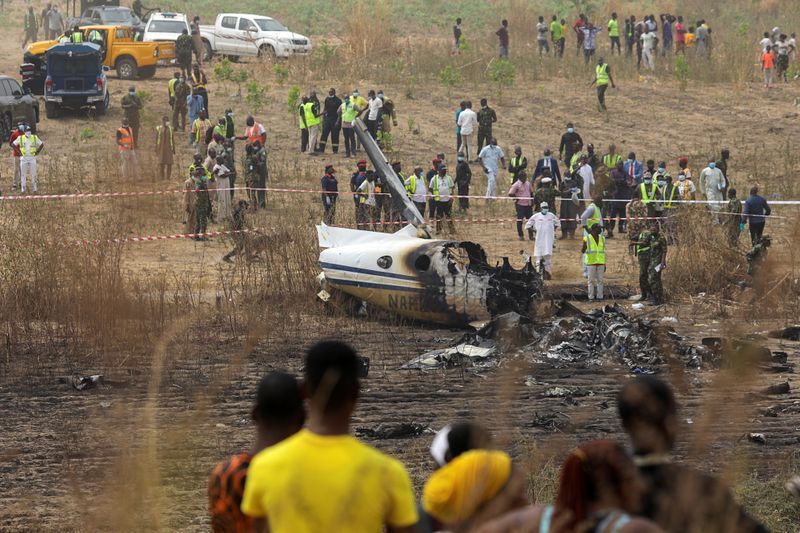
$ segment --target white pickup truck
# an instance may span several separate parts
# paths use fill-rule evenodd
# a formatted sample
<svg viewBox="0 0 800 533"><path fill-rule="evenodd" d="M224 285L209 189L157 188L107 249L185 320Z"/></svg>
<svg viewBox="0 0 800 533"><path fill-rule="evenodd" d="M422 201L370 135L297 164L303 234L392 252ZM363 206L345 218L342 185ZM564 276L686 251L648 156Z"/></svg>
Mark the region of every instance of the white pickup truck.
<svg viewBox="0 0 800 533"><path fill-rule="evenodd" d="M275 57L289 57L293 55L305 55L311 52L311 42L308 37L292 32L273 18L259 15L228 13L223 13L218 15L214 26L200 26L201 37L205 48L205 55L208 60L215 54L227 56L234 60L242 56Z"/></svg>

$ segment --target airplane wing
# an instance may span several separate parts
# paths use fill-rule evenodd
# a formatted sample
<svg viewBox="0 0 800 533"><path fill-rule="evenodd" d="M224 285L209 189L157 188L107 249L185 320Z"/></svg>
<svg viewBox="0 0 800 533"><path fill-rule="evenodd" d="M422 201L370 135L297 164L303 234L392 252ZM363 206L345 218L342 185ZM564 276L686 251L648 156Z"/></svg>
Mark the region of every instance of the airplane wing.
<svg viewBox="0 0 800 533"><path fill-rule="evenodd" d="M393 240L413 238L418 238L417 229L413 225L406 226L393 234L329 226L323 223L316 226L318 235L318 239L320 248L333 248L342 246L361 245L369 245L389 240Z"/></svg>

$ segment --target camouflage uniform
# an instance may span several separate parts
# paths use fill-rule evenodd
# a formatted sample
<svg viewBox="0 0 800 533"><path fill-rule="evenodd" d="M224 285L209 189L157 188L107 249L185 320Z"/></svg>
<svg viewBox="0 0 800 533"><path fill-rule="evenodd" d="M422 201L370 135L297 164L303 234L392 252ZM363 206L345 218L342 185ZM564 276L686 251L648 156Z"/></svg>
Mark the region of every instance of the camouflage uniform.
<svg viewBox="0 0 800 533"><path fill-rule="evenodd" d="M542 186L535 191L534 196L534 202L535 210L539 210L542 202L546 202L552 212L555 212L556 200L558 194L555 188L551 186L547 187Z"/></svg>
<svg viewBox="0 0 800 533"><path fill-rule="evenodd" d="M651 293L649 283L650 267L650 242L652 234L649 230L642 230L636 237L636 241L642 244L635 245L635 253L638 259L639 267L639 283L642 302L648 298Z"/></svg>
<svg viewBox="0 0 800 533"><path fill-rule="evenodd" d="M190 94L191 90L190 86L184 81L183 83L176 83L174 88L175 94L175 103L173 107L172 125L175 130L186 131L186 119L188 108L187 98Z"/></svg>
<svg viewBox="0 0 800 533"><path fill-rule="evenodd" d="M192 39L190 35L180 35L176 41L176 52L177 62L185 76L188 77L191 71L192 55L194 48Z"/></svg>
<svg viewBox="0 0 800 533"><path fill-rule="evenodd" d="M195 203L196 224L195 229L195 233L205 233L207 230L208 219L210 214L210 200L207 182L204 178L197 183ZM196 241L201 237L195 237Z"/></svg>
<svg viewBox="0 0 800 533"><path fill-rule="evenodd" d="M641 219L648 216L647 207L637 199L634 199L628 205L627 212L627 216L632 219L640 219L638 220L628 220L628 229L627 229L630 239L635 239L643 230L647 229L648 221Z"/></svg>
<svg viewBox="0 0 800 533"><path fill-rule="evenodd" d="M492 137L493 129L493 125L497 120L496 112L491 107L487 106L480 109L477 113L478 124L479 124L477 136L477 154L484 145L488 145Z"/></svg>
<svg viewBox="0 0 800 533"><path fill-rule="evenodd" d="M657 234L651 234L649 241L650 250L649 253L650 260L648 269L649 273L648 279L649 287L653 303L659 305L664 303L664 293L661 278L661 271L656 272L656 266L663 263L666 259L667 247L667 240L663 234L659 233Z"/></svg>
<svg viewBox="0 0 800 533"><path fill-rule="evenodd" d="M732 247L736 248L738 245L740 233L740 225L742 209L742 203L737 199L734 198L729 200L726 211L725 220L725 230L728 236L729 242Z"/></svg>

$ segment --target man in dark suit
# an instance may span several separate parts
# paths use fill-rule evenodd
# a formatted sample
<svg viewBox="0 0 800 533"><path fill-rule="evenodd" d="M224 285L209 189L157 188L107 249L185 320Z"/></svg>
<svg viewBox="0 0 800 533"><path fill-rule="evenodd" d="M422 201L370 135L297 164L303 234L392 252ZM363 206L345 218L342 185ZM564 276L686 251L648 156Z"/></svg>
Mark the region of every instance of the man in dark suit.
<svg viewBox="0 0 800 533"><path fill-rule="evenodd" d="M556 189L561 182L561 176L557 159L551 156L551 150L547 148L544 152L544 157L538 160L532 179L536 180L541 176L545 168L549 168L551 172L551 177L555 180L556 186L555 184Z"/></svg>

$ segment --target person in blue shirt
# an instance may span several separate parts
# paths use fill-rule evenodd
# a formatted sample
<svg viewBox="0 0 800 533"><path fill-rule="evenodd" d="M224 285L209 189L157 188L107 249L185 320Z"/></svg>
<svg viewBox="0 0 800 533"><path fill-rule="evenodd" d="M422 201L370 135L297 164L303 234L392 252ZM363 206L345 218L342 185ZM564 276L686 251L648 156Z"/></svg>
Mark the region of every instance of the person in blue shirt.
<svg viewBox="0 0 800 533"><path fill-rule="evenodd" d="M642 162L637 160L635 152L630 152L628 155L628 159L623 164L623 169L626 175L632 178L634 185L638 185L642 182L642 178L644 171Z"/></svg>
<svg viewBox="0 0 800 533"><path fill-rule="evenodd" d="M749 223L751 241L754 246L760 241L763 234L766 221L766 217L770 216L771 210L765 198L758 194L758 187L752 187L750 191L750 195L745 202L740 223L740 232L744 230L745 223Z"/></svg>

